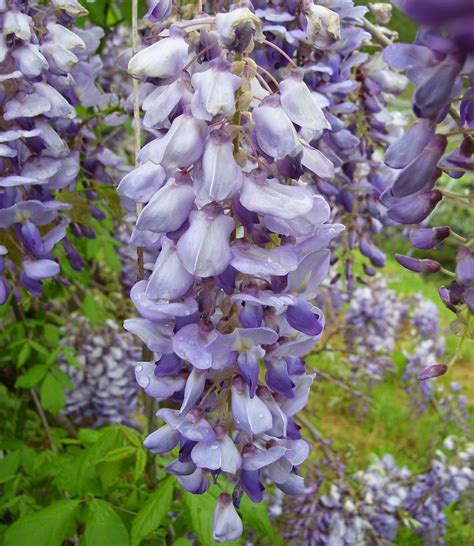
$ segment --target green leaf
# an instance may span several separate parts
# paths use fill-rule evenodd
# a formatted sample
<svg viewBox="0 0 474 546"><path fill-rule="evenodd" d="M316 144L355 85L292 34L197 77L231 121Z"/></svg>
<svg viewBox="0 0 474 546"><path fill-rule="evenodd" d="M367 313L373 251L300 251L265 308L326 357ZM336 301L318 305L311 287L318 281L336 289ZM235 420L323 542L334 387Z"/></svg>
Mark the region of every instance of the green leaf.
<svg viewBox="0 0 474 546"><path fill-rule="evenodd" d="M132 456L136 454L137 448L130 446L124 446L126 447L121 447L113 450L104 457L97 462L114 462L122 460Z"/></svg>
<svg viewBox="0 0 474 546"><path fill-rule="evenodd" d="M122 268L122 264L119 258L113 245L108 243L103 245L103 249L104 257L106 264L110 267L112 271L118 274Z"/></svg>
<svg viewBox="0 0 474 546"><path fill-rule="evenodd" d="M83 302L83 310L84 314L89 320L92 326L96 326L107 318L107 314L104 310L102 306L98 304L97 300L95 299L93 295L89 294L85 298Z"/></svg>
<svg viewBox="0 0 474 546"><path fill-rule="evenodd" d="M245 527L250 527L261 536L271 541L274 545L278 544L277 538L271 521L268 514L268 507L264 502L257 504L253 503L244 495L239 510Z"/></svg>
<svg viewBox="0 0 474 546"><path fill-rule="evenodd" d="M114 186L108 186L101 184L95 184L94 189L98 195L101 199L105 200L113 216L118 219L121 219L123 215L123 209L120 200L120 198Z"/></svg>
<svg viewBox="0 0 474 546"><path fill-rule="evenodd" d="M41 385L40 392L41 403L43 408L51 413L56 414L65 406L65 394L62 386L56 378L52 374L48 373Z"/></svg>
<svg viewBox="0 0 474 546"><path fill-rule="evenodd" d="M143 477L145 471L147 459L147 455L145 449L138 449L136 455L136 460L134 469L133 474L135 480L138 481Z"/></svg>
<svg viewBox="0 0 474 546"><path fill-rule="evenodd" d="M23 517L16 521L6 532L3 546L61 546L65 539L73 535L75 531L75 513L79 504L78 500L62 500L38 512Z"/></svg>
<svg viewBox="0 0 474 546"><path fill-rule="evenodd" d="M52 368L51 372L55 378L59 381L63 387L70 391L74 389L74 385L71 380L69 376L64 372L55 366L54 368Z"/></svg>
<svg viewBox="0 0 474 546"><path fill-rule="evenodd" d="M32 352L31 345L28 344L27 340L25 340L25 342L18 355L17 360L17 368L21 368L28 360Z"/></svg>
<svg viewBox="0 0 474 546"><path fill-rule="evenodd" d="M63 190L57 194L56 197L60 202L71 204L72 208L68 213L72 221L85 225L90 225L92 218L90 210L90 206L86 196L84 193L74 192Z"/></svg>
<svg viewBox="0 0 474 546"><path fill-rule="evenodd" d="M9 454L0 460L0 483L4 483L8 481L14 477L20 465L21 459L21 451L16 451Z"/></svg>
<svg viewBox="0 0 474 546"><path fill-rule="evenodd" d="M56 347L59 341L60 337L60 331L58 327L52 324L45 324L44 327L44 337L50 347Z"/></svg>
<svg viewBox="0 0 474 546"><path fill-rule="evenodd" d="M157 489L155 490L134 519L132 525L132 546L138 546L142 540L154 531L159 528L172 506L174 483L173 478L169 477L161 481Z"/></svg>
<svg viewBox="0 0 474 546"><path fill-rule="evenodd" d="M30 388L38 384L44 378L49 368L45 365L35 365L22 375L16 380L15 387L20 388Z"/></svg>
<svg viewBox="0 0 474 546"><path fill-rule="evenodd" d="M172 546L192 546L192 542L189 540L183 537L181 537L179 538L173 542Z"/></svg>
<svg viewBox="0 0 474 546"><path fill-rule="evenodd" d="M114 510L111 504L103 500L97 499L93 499L89 505L89 510L85 530L85 542L86 546L103 546L107 545L120 546L129 546L130 541L128 532L123 522Z"/></svg>

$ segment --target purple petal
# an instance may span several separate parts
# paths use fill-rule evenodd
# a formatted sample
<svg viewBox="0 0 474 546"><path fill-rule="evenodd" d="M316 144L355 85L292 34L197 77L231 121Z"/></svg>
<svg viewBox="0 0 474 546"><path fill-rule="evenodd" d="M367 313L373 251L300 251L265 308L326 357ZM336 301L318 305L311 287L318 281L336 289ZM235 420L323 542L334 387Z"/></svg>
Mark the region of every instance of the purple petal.
<svg viewBox="0 0 474 546"><path fill-rule="evenodd" d="M290 271L295 271L298 265L298 260L293 250L290 246L282 246L269 249L259 247L246 242L237 240L232 244L231 249L232 257L230 263L235 269L243 273L260 276L271 275L281 276L285 275Z"/></svg>
<svg viewBox="0 0 474 546"><path fill-rule="evenodd" d="M268 156L279 159L292 154L300 144L294 127L281 105L279 99L275 94L268 98L258 107L253 110L252 114L255 124L255 130L257 141L259 146Z"/></svg>
<svg viewBox="0 0 474 546"><path fill-rule="evenodd" d="M240 538L243 532L243 524L232 502L232 498L226 493L221 493L218 499L214 513L213 520L213 539L217 542L229 542Z"/></svg>
<svg viewBox="0 0 474 546"><path fill-rule="evenodd" d="M138 229L151 231L157 233L163 233L175 231L186 221L194 203L195 196L194 191L189 179L172 179L156 193L142 211L139 216L136 224Z"/></svg>
<svg viewBox="0 0 474 546"><path fill-rule="evenodd" d="M285 219L291 219L307 213L313 208L313 200L311 195L306 189L296 186L288 186L280 183L274 179L266 179L266 175L262 173L261 175L245 177L242 190L240 197L240 201L246 209L259 213L273 215Z"/></svg>
<svg viewBox="0 0 474 546"><path fill-rule="evenodd" d="M443 154L447 144L447 138L440 135L434 135L421 153L406 167L401 172L396 179L391 189L393 196L399 198L411 195L425 189L431 189L433 183L433 179L437 171L437 165Z"/></svg>
<svg viewBox="0 0 474 546"><path fill-rule="evenodd" d="M214 201L223 201L230 198L239 192L242 185L243 176L241 168L235 161L233 153L233 145L230 136L224 131L213 131L207 140L204 149L201 169L196 174L193 172L194 185L197 197L198 207Z"/></svg>
<svg viewBox="0 0 474 546"><path fill-rule="evenodd" d="M180 411L180 415L186 415L194 406L202 395L207 377L207 372L194 368L188 378L186 383L183 401Z"/></svg>
<svg viewBox="0 0 474 546"><path fill-rule="evenodd" d="M445 365L436 364L426 368L419 374L418 378L420 381L424 381L430 379L438 377L445 374L449 368Z"/></svg>
<svg viewBox="0 0 474 546"><path fill-rule="evenodd" d="M150 299L175 299L184 295L192 285L194 281L194 276L187 271L179 258L175 245L170 239L164 238L162 244L162 248L155 264L147 285L146 294Z"/></svg>
<svg viewBox="0 0 474 546"><path fill-rule="evenodd" d="M190 324L178 330L173 339L173 348L177 355L197 368L201 370L205 370L210 368L213 362L212 355L206 348L209 344L216 336L215 330L207 331L200 328L198 324Z"/></svg>
<svg viewBox="0 0 474 546"><path fill-rule="evenodd" d="M235 110L235 100L234 95L241 85L241 78L231 73L231 64L220 58L210 61L208 70L194 73L191 79L191 83L195 90L191 104L192 111L194 116L200 119L210 121L217 115L221 114L228 118L233 117Z"/></svg>
<svg viewBox="0 0 474 546"><path fill-rule="evenodd" d="M143 341L150 351L160 353L168 354L173 352L173 348L171 339L172 331L172 327L168 325L157 324L142 318L133 318L125 321L124 324L124 328L128 331L138 336Z"/></svg>
<svg viewBox="0 0 474 546"><path fill-rule="evenodd" d="M177 75L185 66L188 56L188 45L182 35L177 34L161 40L135 54L130 61L128 67L128 72L135 77L168 78Z"/></svg>
<svg viewBox="0 0 474 546"><path fill-rule="evenodd" d="M221 274L227 267L231 259L229 240L235 225L231 217L207 208L197 211L191 211L189 218L190 226L186 232L182 235L177 244L178 255L182 263L188 272L201 277L208 277Z"/></svg>
<svg viewBox="0 0 474 546"><path fill-rule="evenodd" d="M312 95L309 89L302 79L303 73L292 71L289 77L280 82L281 104L286 113L292 122L304 128L316 131L330 128L330 124L325 117L317 102Z"/></svg>
<svg viewBox="0 0 474 546"><path fill-rule="evenodd" d="M311 336L316 336L322 333L323 327L322 321L320 320L321 314L320 310L316 308L306 301L301 299L300 299L296 305L292 305L288 307L285 315L288 322L292 328Z"/></svg>
<svg viewBox="0 0 474 546"><path fill-rule="evenodd" d="M53 277L59 273L60 267L58 263L52 260L44 259L32 261L23 261L23 269L25 273L30 279L35 280L42 280Z"/></svg>
<svg viewBox="0 0 474 546"><path fill-rule="evenodd" d="M117 192L137 202L142 203L148 202L151 198L162 186L166 177L166 173L162 167L151 162L146 162L136 168L124 177L117 188Z"/></svg>
<svg viewBox="0 0 474 546"><path fill-rule="evenodd" d="M168 425L164 425L164 426L150 434L144 439L144 447L152 453L157 454L165 453L173 449L178 444L180 437L179 431L173 429Z"/></svg>
<svg viewBox="0 0 474 546"><path fill-rule="evenodd" d="M403 199L397 200L389 206L387 213L389 217L396 222L407 224L416 224L421 222L428 217L442 198L442 193L438 190L432 190L432 191L418 195L408 197Z"/></svg>
<svg viewBox="0 0 474 546"><path fill-rule="evenodd" d="M384 158L384 162L389 166L396 169L404 168L418 156L424 149L434 134L432 123L430 120L420 120L411 126L402 137L402 138L391 144L386 150Z"/></svg>

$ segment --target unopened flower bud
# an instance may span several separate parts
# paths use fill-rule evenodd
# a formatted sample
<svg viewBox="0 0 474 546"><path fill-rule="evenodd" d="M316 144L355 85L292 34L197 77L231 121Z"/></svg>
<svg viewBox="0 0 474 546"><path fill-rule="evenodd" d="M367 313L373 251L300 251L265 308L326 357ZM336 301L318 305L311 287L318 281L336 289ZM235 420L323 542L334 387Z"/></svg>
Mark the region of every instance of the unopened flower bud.
<svg viewBox="0 0 474 546"><path fill-rule="evenodd" d="M434 260L430 259L418 259L411 257L398 254L395 254L395 258L399 264L408 269L415 272L424 274L429 273L434 273L439 271L441 267L440 263Z"/></svg>
<svg viewBox="0 0 474 546"><path fill-rule="evenodd" d="M392 5L388 3L376 2L378 3L369 3L368 6L370 13L379 23L384 24L389 23L392 16Z"/></svg>

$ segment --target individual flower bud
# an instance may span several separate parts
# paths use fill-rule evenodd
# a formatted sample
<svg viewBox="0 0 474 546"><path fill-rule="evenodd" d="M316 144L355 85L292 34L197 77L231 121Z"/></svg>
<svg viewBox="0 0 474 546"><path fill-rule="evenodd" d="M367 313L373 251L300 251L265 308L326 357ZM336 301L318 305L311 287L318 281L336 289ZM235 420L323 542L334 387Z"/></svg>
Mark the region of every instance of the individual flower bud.
<svg viewBox="0 0 474 546"><path fill-rule="evenodd" d="M385 263L385 254L374 245L373 245L368 236L365 234L360 237L359 246L360 251L365 257L369 258L372 264L376 267L384 267Z"/></svg>
<svg viewBox="0 0 474 546"><path fill-rule="evenodd" d="M432 123L430 120L420 120L411 126L404 134L401 138L390 145L385 152L384 161L388 166L397 169L403 168L416 159L422 152L434 134Z"/></svg>
<svg viewBox="0 0 474 546"><path fill-rule="evenodd" d="M438 377L445 374L449 368L445 365L440 364L436 364L430 366L426 368L418 375L418 380L423 381Z"/></svg>
<svg viewBox="0 0 474 546"><path fill-rule="evenodd" d="M80 4L78 0L52 0L52 4L56 9L64 11L69 15L76 17L87 15L88 11Z"/></svg>
<svg viewBox="0 0 474 546"><path fill-rule="evenodd" d="M308 87L303 80L304 72L298 68L291 71L290 76L285 79L280 83L281 101L281 105L292 122L304 128L316 131L331 128L321 109L312 95Z"/></svg>
<svg viewBox="0 0 474 546"><path fill-rule="evenodd" d="M153 23L161 22L162 21L170 16L172 10L173 4L172 0L148 0L149 9L144 18Z"/></svg>
<svg viewBox="0 0 474 546"><path fill-rule="evenodd" d="M437 165L443 154L447 144L446 137L439 135L434 135L426 145L421 153L406 167L399 174L392 186L391 191L394 197L399 198L412 195L424 189L428 189L432 186L433 180L438 169Z"/></svg>
<svg viewBox="0 0 474 546"><path fill-rule="evenodd" d="M324 326L324 320L319 309L318 309L303 299L301 299L294 305L288 306L285 315L286 319L291 327L309 336L318 336L322 333Z"/></svg>
<svg viewBox="0 0 474 546"><path fill-rule="evenodd" d="M442 193L438 190L433 190L419 195L418 195L396 200L393 204L390 204L386 214L395 222L406 224L416 224L422 222L435 208L438 203L442 198Z"/></svg>
<svg viewBox="0 0 474 546"><path fill-rule="evenodd" d="M238 539L242 535L243 529L243 524L233 504L231 495L222 492L218 497L213 520L213 539L217 542L221 543L228 542Z"/></svg>
<svg viewBox="0 0 474 546"><path fill-rule="evenodd" d="M134 78L169 78L177 75L185 66L188 56L188 51L189 47L184 37L184 32L172 27L168 38L163 39L148 47L143 49L133 56L128 65L128 71Z"/></svg>
<svg viewBox="0 0 474 546"><path fill-rule="evenodd" d="M456 265L456 278L459 283L464 286L468 286L474 282L474 258L471 251L468 247L464 246L459 246L456 257L457 264Z"/></svg>
<svg viewBox="0 0 474 546"><path fill-rule="evenodd" d="M23 268L24 272L29 279L36 280L42 280L50 278L58 274L60 270L60 267L58 263L52 260L48 259L41 259L39 260L27 260L23 262Z"/></svg>
<svg viewBox="0 0 474 546"><path fill-rule="evenodd" d="M334 43L339 40L341 35L339 14L321 5L316 5L310 0L303 1L303 12L306 17L307 23L307 37L309 41L313 43L316 48L323 49L330 47Z"/></svg>
<svg viewBox="0 0 474 546"><path fill-rule="evenodd" d="M398 254L395 254L395 258L399 264L406 268L412 271L425 274L430 273L434 273L439 271L441 267L440 263L434 260L430 259L418 259L411 257Z"/></svg>
<svg viewBox="0 0 474 546"><path fill-rule="evenodd" d="M195 117L208 121L212 120L214 116L221 114L229 118L231 118L235 112L235 100L234 95L241 85L241 78L231 73L231 64L223 59L219 58L209 62L209 69L192 75L191 82L195 90L191 104L191 109Z"/></svg>
<svg viewBox="0 0 474 546"><path fill-rule="evenodd" d="M216 16L216 26L220 42L224 47L235 51L242 54L249 46L254 38L260 42L264 40L264 36L262 32L260 19L247 7L238 7L226 13L218 13Z"/></svg>
<svg viewBox="0 0 474 546"><path fill-rule="evenodd" d="M255 131L257 142L260 147L267 155L276 159L281 159L287 155L291 155L299 146L299 141L293 124L282 107L279 95L272 95L262 101L261 105L253 110L252 114L255 124Z"/></svg>
<svg viewBox="0 0 474 546"><path fill-rule="evenodd" d="M414 247L424 250L428 250L437 246L447 238L450 234L450 228L446 226L442 227L426 228L417 229L410 232L410 240Z"/></svg>
<svg viewBox="0 0 474 546"><path fill-rule="evenodd" d="M392 16L392 5L388 3L376 2L378 3L369 3L368 6L370 13L379 23L384 24L389 23Z"/></svg>
<svg viewBox="0 0 474 546"><path fill-rule="evenodd" d="M464 58L458 58L453 55L446 57L431 74L417 89L414 95L414 112L418 117L423 118L436 119L441 109L446 106L451 96L452 90L456 80L463 66Z"/></svg>

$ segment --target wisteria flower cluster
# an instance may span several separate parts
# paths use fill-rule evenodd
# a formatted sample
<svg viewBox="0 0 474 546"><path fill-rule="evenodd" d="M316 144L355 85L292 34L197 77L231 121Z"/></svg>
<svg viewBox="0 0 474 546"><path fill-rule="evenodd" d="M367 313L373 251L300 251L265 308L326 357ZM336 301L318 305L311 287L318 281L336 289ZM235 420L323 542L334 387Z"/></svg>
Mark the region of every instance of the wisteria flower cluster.
<svg viewBox="0 0 474 546"><path fill-rule="evenodd" d="M261 19L246 5L234 5L230 11L199 17L173 25L162 39L141 50L129 62L129 73L142 80L140 98L144 114L143 125L154 137L140 150L137 168L123 179L117 191L140 206L132 242L158 255L149 275L134 285L130 295L141 317L125 320L125 328L140 337L153 356L153 360L137 364L136 379L149 396L177 407L163 407L157 414L166 423L146 438L145 445L153 454L165 453L179 446L179 456L167 468L189 492L200 494L208 489L211 481L223 476L233 489L233 494L220 494L215 512L214 539L219 542L231 541L242 534L242 525L236 509L244 492L256 503L263 499L263 476L269 476L284 493L296 494L305 486L297 468L308 455L309 447L301 438L294 417L305 406L314 376L306 374L303 359L322 335L325 317L313 303L330 264L329 242L344 229L340 224L329 224L330 208L313 183L314 171L332 177L331 162L308 141L331 128L326 116L289 56L276 91L265 81L255 45L273 48L263 35ZM332 12L330 19L320 19L316 29L310 14L306 16L308 33L338 37L338 15Z"/></svg>
<svg viewBox="0 0 474 546"><path fill-rule="evenodd" d="M42 294L42 282L53 277L61 280L58 253L64 254L74 269L81 270L84 261L69 236L94 238L94 231L83 220L87 215L101 220L105 214L94 204L99 198L87 181L80 188L76 186L80 169L88 180L110 182L109 178L101 175L107 165L106 150L97 146L97 138L92 127L97 112L118 108L118 97L112 93L104 93L95 83L101 66L100 58L94 55L104 31L97 27L82 29L75 26L76 18L88 12L75 0L62 1L54 0L45 6L36 2L14 1L1 4L0 71L3 119L0 149L2 176L0 180L0 303L5 302L13 286L16 290L15 297L19 297L20 285L34 296ZM95 113L78 117L76 109L78 105ZM110 126L113 121L109 116L107 122Z"/></svg>
<svg viewBox="0 0 474 546"><path fill-rule="evenodd" d="M334 221L339 221L348 227L342 242L343 253L334 253L343 259L343 271L349 288L353 290L355 281L353 269L356 248L368 261L364 266L365 273L373 277L376 268L384 267L385 255L374 243L374 236L393 223L386 215L385 209L378 199L389 181L390 170L384 163L380 152L401 136L404 119L401 114L391 112L388 106L395 96L405 89L408 79L388 67L379 52L370 57L363 49L368 45L373 45L370 32L365 31L367 7L355 6L352 0L327 0L315 6L310 2L302 2L303 12L308 14L308 32L316 29L321 20L336 21L333 13L337 13L340 23L339 29L334 24L324 36L315 36L302 32L297 4L290 2L277 2L271 5L266 2L254 2L256 12L262 19L262 28L268 37L289 55L296 55L304 78L320 106L324 108L332 130L314 135L306 135L307 142L321 150L334 166L334 176L330 176L331 165L316 171L314 179L321 194L330 202ZM257 47L258 61L277 79L287 64L284 56L273 50ZM379 5L374 12L379 18L384 11L384 23L391 18ZM386 41L387 28L378 27ZM312 48L312 40L316 40L321 46ZM300 161L305 162L304 154Z"/></svg>
<svg viewBox="0 0 474 546"><path fill-rule="evenodd" d="M138 388L134 380L134 368L137 360L140 356L140 348L134 343L131 335L120 331L119 326L111 320L107 320L103 326L93 329L87 318L74 313L64 329L64 336L61 341L65 353L60 362L60 369L67 374L72 384L72 389L67 392L65 412L76 424L83 426L89 424L98 427L108 423L116 423L121 422L133 424L133 415L137 407Z"/></svg>
<svg viewBox="0 0 474 546"><path fill-rule="evenodd" d="M383 379L387 371L393 369L392 357L400 331L409 309L409 303L398 296L395 291L389 289L384 281L378 280L367 285L356 289L352 294L344 318L345 338L349 354L348 360L356 373L361 372L369 377L371 381Z"/></svg>
<svg viewBox="0 0 474 546"><path fill-rule="evenodd" d="M437 451L428 471L414 476L406 467L398 467L392 455L387 454L377 460L364 471L360 471L351 476L344 472L325 491L320 480L311 481L304 494L285 500L283 507L285 516L282 522L284 536L289 542L306 546L320 546L329 544L352 545L372 545L384 543L392 544L401 526L410 525L414 532L422 537L425 545L442 544L446 528L445 508L461 501L473 486L474 476L471 465L474 454L473 445L459 446L454 438L450 437L444 441L444 450Z"/></svg>
<svg viewBox="0 0 474 546"><path fill-rule="evenodd" d="M441 200L468 206L472 203L472 195L454 194L442 188L442 177L458 179L474 171L473 154L474 103L472 82L474 77L472 58L474 47L472 36L472 22L474 18L474 5L469 0L454 0L448 3L437 0L397 0L395 4L422 25L414 44L395 44L386 48L383 58L393 69L405 72L416 88L413 98L413 111L418 119L400 139L389 147L385 155L385 163L397 171L393 183L381 198L388 208L387 214L394 221L408 225L424 222ZM466 237L457 234L448 226L420 227L411 231L410 240L415 249L433 250L449 237L460 245L457 251L455 277L450 286L441 288L440 295L446 306L455 313L474 313L474 259L471 248L472 234ZM422 259L399 255L397 259L402 266L419 273L431 273L444 269L438 261L430 258ZM432 369L432 373L442 373L443 367ZM454 139L455 147L447 144Z"/></svg>

